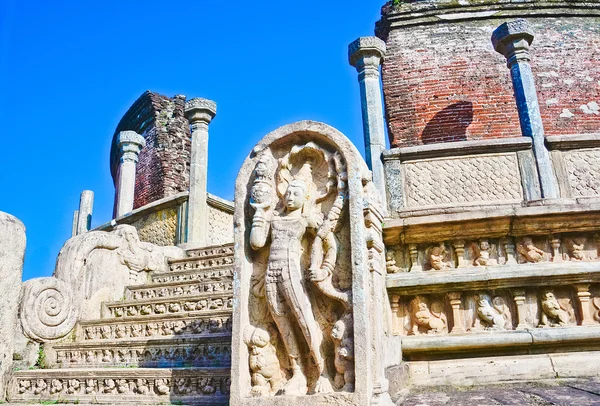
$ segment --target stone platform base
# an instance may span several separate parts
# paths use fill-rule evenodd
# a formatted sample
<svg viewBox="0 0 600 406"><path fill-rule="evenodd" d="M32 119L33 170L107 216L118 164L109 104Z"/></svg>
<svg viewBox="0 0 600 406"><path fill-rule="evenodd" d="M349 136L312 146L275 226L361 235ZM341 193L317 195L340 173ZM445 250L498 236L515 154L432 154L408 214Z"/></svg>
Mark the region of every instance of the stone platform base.
<svg viewBox="0 0 600 406"><path fill-rule="evenodd" d="M595 351L587 352L557 353L534 355L526 355L495 357L467 358L449 360L427 361L415 361L407 363L407 371L409 380L412 386L447 386L465 387L476 385L492 384L562 378L600 378L600 352Z"/></svg>
<svg viewBox="0 0 600 406"><path fill-rule="evenodd" d="M522 406L547 406L600 405L600 380L596 379L590 380L573 379L555 380L549 381L542 381L532 384L487 385L487 386L460 390L455 388L444 387L415 389L397 401L396 406L486 406L499 405Z"/></svg>

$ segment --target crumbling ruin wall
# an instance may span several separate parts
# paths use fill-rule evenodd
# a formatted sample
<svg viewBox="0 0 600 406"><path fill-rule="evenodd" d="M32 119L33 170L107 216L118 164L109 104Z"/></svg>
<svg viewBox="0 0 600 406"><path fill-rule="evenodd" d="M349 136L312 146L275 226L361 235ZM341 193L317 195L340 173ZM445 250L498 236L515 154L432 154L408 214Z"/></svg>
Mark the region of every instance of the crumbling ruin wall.
<svg viewBox="0 0 600 406"><path fill-rule="evenodd" d="M600 30L599 3L571 1L567 8L555 1L468 0L459 2L447 0L404 2L398 7L384 6L376 34L386 41L387 53L382 70L382 76L390 142L393 148L444 142L521 136L517 111L505 59L493 50L490 38L493 30L504 21L525 17L532 25L536 33L531 49L532 63L546 135L556 135L597 132L600 127Z"/></svg>
<svg viewBox="0 0 600 406"><path fill-rule="evenodd" d="M131 130L141 134L146 140L146 145L140 153L137 166L134 208L138 208L160 199L188 190L189 186L189 167L191 147L189 124L184 116L185 96L179 95L171 98L148 91L140 96L123 117L116 128L112 146L110 162L113 180L116 179L116 173L118 165L117 149L115 141L119 131Z"/></svg>

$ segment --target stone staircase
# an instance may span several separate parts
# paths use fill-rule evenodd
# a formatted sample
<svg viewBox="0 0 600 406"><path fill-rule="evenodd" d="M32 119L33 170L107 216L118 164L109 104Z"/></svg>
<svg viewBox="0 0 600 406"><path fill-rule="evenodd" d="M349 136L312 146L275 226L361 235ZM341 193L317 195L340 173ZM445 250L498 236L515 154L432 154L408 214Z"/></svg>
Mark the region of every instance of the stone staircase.
<svg viewBox="0 0 600 406"><path fill-rule="evenodd" d="M161 404L228 405L230 379L233 264L233 244L192 250L188 250L186 258L170 262L170 272L149 274L149 283L127 287L122 301L103 303L100 319L79 322L70 340L44 346L46 369L41 369L15 372L8 388L11 403L46 403Z"/></svg>

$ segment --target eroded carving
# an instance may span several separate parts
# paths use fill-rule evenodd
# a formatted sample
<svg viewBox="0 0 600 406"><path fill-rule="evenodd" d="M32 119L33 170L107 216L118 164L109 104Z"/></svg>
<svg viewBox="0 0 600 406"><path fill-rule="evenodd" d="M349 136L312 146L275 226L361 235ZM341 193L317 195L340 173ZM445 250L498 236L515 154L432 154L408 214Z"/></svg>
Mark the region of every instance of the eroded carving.
<svg viewBox="0 0 600 406"><path fill-rule="evenodd" d="M503 298L499 296L494 297L492 301L491 296L485 293L481 293L476 298L477 303L476 312L476 316L474 320L474 329L478 329L482 328L486 330L501 330L510 329L511 318L508 306Z"/></svg>
<svg viewBox="0 0 600 406"><path fill-rule="evenodd" d="M426 256L428 263L428 268L435 270L447 270L453 268L449 260L449 253L444 244L439 244L441 245L430 247L426 252Z"/></svg>
<svg viewBox="0 0 600 406"><path fill-rule="evenodd" d="M574 314L573 308L565 303L560 303L552 290L546 290L541 293L541 310L539 326L537 327L561 327L570 324ZM569 300L567 299L562 301L564 302Z"/></svg>
<svg viewBox="0 0 600 406"><path fill-rule="evenodd" d="M334 386L338 389L349 392L354 390L355 373L354 370L354 356L353 325L351 314L347 314L334 324L331 335L334 342L334 349L335 353L334 362L336 371L336 375L334 379Z"/></svg>
<svg viewBox="0 0 600 406"><path fill-rule="evenodd" d="M520 243L518 244L517 249L520 255L520 262L523 263L528 263L526 262L535 263L540 262L545 260L545 252L539 248L535 246L533 242L531 237L524 237Z"/></svg>
<svg viewBox="0 0 600 406"><path fill-rule="evenodd" d="M409 334L413 335L439 333L448 332L448 327L447 318L443 310L444 308L442 302L438 301L434 301L429 305L424 297L420 296L417 296L410 302L411 322Z"/></svg>
<svg viewBox="0 0 600 406"><path fill-rule="evenodd" d="M474 258L475 256L474 265L479 266L497 265L497 260L490 257L490 253L496 250L495 245L491 245L487 239L481 239L478 244L474 246Z"/></svg>
<svg viewBox="0 0 600 406"><path fill-rule="evenodd" d="M265 396L274 395L283 387L284 379L281 373L281 369L275 346L271 343L271 339L269 333L262 329L251 326L247 326L244 332L244 343L249 347L249 363L252 374L252 385L251 394L254 396Z"/></svg>

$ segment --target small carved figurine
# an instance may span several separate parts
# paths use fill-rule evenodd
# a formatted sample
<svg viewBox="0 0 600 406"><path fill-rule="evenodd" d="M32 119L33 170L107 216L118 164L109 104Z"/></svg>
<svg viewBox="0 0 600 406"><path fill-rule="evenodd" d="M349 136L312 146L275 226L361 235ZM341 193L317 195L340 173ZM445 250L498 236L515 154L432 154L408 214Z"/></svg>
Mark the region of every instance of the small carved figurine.
<svg viewBox="0 0 600 406"><path fill-rule="evenodd" d="M135 389L137 393L142 395L146 395L148 394L150 389L149 390L148 380L139 378L136 381Z"/></svg>
<svg viewBox="0 0 600 406"><path fill-rule="evenodd" d="M23 380L19 381L19 386L18 390L19 394L23 394L27 392L31 389L31 381L27 380Z"/></svg>
<svg viewBox="0 0 600 406"><path fill-rule="evenodd" d="M428 250L428 257L429 263L432 269L437 270L446 270L451 269L451 263L445 260L447 253L447 251L443 244L438 246L432 247Z"/></svg>
<svg viewBox="0 0 600 406"><path fill-rule="evenodd" d="M391 274L400 272L401 268L398 267L396 263L395 255L395 251L389 248L386 252L386 267L387 273L391 273Z"/></svg>
<svg viewBox="0 0 600 406"><path fill-rule="evenodd" d="M95 394L96 392L97 381L94 379L86 379L85 384L85 393L88 394Z"/></svg>
<svg viewBox="0 0 600 406"><path fill-rule="evenodd" d="M249 352L249 364L252 375L252 387L251 392L252 396L273 396L281 389L283 382L280 366L275 347L271 343L271 337L267 331L253 326L247 326L244 332L244 343L248 346Z"/></svg>
<svg viewBox="0 0 600 406"><path fill-rule="evenodd" d="M411 318L411 324L409 334L414 335L418 335L424 333L436 333L447 332L447 318L443 311L443 305L439 302L433 302L431 305L431 311L423 297L418 296L410 302Z"/></svg>
<svg viewBox="0 0 600 406"><path fill-rule="evenodd" d="M570 259L572 261L582 261L586 260L586 254L584 249L586 240L583 238L576 238L574 239L569 239L566 241Z"/></svg>
<svg viewBox="0 0 600 406"><path fill-rule="evenodd" d="M494 247L489 244L488 239L482 239L479 243L479 245L475 247L476 257L474 261L474 266L482 266L495 265L497 264L497 260L490 258L490 249Z"/></svg>
<svg viewBox="0 0 600 406"><path fill-rule="evenodd" d="M559 302L552 291L547 290L542 293L541 300L541 309L542 309L539 326L538 327L559 327L569 324L571 317L568 310L563 306Z"/></svg>
<svg viewBox="0 0 600 406"><path fill-rule="evenodd" d="M62 391L63 387L63 385L61 381L57 379L52 379L51 384L50 390L50 394L54 394L59 393Z"/></svg>
<svg viewBox="0 0 600 406"><path fill-rule="evenodd" d="M113 379L105 379L104 381L104 385L103 392L109 394L116 394L117 392L117 390L115 382Z"/></svg>
<svg viewBox="0 0 600 406"><path fill-rule="evenodd" d="M169 380L167 379L160 378L155 381L155 386L156 390L159 395L165 395L169 394L170 390L169 384Z"/></svg>
<svg viewBox="0 0 600 406"><path fill-rule="evenodd" d="M477 316L475 319L475 327L482 325L485 330L505 330L508 319L508 309L504 301L501 297L495 297L493 302L488 294L480 294L477 299Z"/></svg>
<svg viewBox="0 0 600 406"><path fill-rule="evenodd" d="M352 314L347 314L334 324L331 335L334 343L335 353L334 363L336 371L334 382L335 387L343 391L352 392L354 389L355 374L354 369L354 348Z"/></svg>
<svg viewBox="0 0 600 406"><path fill-rule="evenodd" d="M532 239L526 236L518 246L517 249L522 259L523 264L525 262L535 263L543 261L545 252L534 245Z"/></svg>
<svg viewBox="0 0 600 406"><path fill-rule="evenodd" d="M73 394L78 392L81 386L81 384L79 380L77 379L69 379L68 382L68 386L67 391L69 394Z"/></svg>

